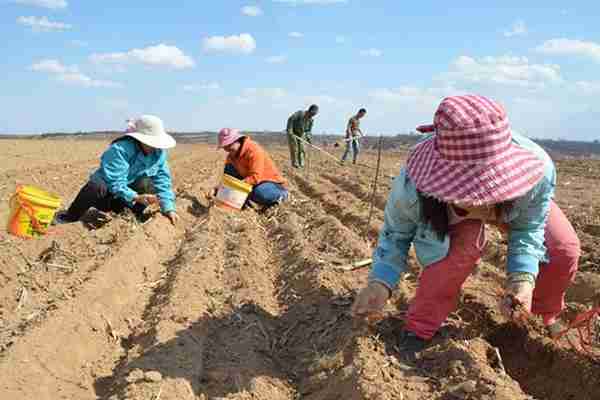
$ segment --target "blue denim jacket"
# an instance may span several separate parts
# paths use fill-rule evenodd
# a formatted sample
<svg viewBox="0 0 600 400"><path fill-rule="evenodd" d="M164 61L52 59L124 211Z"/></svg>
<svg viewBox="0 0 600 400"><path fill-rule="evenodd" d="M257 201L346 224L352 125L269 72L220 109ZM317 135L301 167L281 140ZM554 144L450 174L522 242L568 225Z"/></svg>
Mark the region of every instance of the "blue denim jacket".
<svg viewBox="0 0 600 400"><path fill-rule="evenodd" d="M382 282L391 289L395 288L406 268L409 248L413 243L419 263L425 267L441 260L448 255L451 240L447 234L441 241L431 227L422 222L421 209L415 185L410 179L403 168L395 179L385 208L384 224L379 236L378 245L374 252L372 269L368 280ZM544 238L547 217L556 182L556 173L554 165L547 153L539 146L529 139L513 132L513 142L519 146L533 152L544 161L544 177L526 194L516 200L511 210L500 217L509 227L509 236L507 262L507 272L527 272L537 276L540 262L548 261Z"/></svg>
<svg viewBox="0 0 600 400"><path fill-rule="evenodd" d="M119 140L111 145L102 155L100 168L93 173L90 179L94 181L100 181L105 183L112 194L124 200L128 203L132 202L137 193L128 186L140 178L145 177L150 177L160 201L161 211L166 212L175 211L175 196L172 190L172 180L167 160L167 151L158 149L146 156L134 140Z"/></svg>

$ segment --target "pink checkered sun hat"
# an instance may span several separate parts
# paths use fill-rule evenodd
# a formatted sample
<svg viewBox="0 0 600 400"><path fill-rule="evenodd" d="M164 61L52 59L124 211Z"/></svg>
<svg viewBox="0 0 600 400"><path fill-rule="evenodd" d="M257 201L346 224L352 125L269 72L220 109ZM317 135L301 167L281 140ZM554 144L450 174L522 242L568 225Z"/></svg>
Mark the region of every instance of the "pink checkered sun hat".
<svg viewBox="0 0 600 400"><path fill-rule="evenodd" d="M407 163L407 173L419 191L445 202L461 204L468 206L491 205L517 198L527 193L544 175L544 164L533 152L523 149L512 142L512 135L505 109L499 104L483 96L471 95L446 97L441 103L434 116L434 124L417 127L420 132L436 132L432 137L416 145L409 156Z"/></svg>
<svg viewBox="0 0 600 400"><path fill-rule="evenodd" d="M218 138L218 148L220 149L233 143L242 137L241 133L238 129L228 128L224 128L219 131Z"/></svg>

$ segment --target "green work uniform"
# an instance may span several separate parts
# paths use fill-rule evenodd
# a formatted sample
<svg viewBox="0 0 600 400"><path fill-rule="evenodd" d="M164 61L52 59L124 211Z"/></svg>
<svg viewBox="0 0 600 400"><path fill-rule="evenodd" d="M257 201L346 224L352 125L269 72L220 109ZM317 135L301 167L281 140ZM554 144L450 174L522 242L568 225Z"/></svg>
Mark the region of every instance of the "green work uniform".
<svg viewBox="0 0 600 400"><path fill-rule="evenodd" d="M313 117L307 117L307 111L297 111L288 118L286 131L287 131L291 162L293 167L304 167L305 159L305 154L304 143L296 138L303 139L310 143L312 140Z"/></svg>

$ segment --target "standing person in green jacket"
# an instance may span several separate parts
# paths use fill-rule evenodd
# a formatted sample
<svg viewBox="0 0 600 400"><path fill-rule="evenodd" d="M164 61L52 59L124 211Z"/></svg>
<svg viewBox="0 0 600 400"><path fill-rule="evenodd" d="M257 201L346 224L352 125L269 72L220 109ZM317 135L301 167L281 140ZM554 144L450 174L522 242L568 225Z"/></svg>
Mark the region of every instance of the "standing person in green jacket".
<svg viewBox="0 0 600 400"><path fill-rule="evenodd" d="M312 135L313 119L318 113L319 108L315 103L309 107L307 111L297 111L288 118L286 132L287 130L288 141L292 166L295 168L300 168L304 167L305 154L304 143L300 140L298 138L305 140L310 143L312 139Z"/></svg>

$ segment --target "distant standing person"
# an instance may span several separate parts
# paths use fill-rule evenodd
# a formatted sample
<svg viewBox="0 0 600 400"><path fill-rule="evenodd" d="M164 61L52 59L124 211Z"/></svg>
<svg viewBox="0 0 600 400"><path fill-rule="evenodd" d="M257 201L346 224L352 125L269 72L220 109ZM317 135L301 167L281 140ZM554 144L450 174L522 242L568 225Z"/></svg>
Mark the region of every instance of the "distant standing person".
<svg viewBox="0 0 600 400"><path fill-rule="evenodd" d="M350 118L347 125L346 132L346 149L342 157L341 161L343 164L351 151L352 151L353 159L353 164L357 164L356 163L360 149L360 144L359 140L363 135L363 134L360 128L360 120L365 116L367 112L365 108L361 108L356 115Z"/></svg>
<svg viewBox="0 0 600 400"><path fill-rule="evenodd" d="M286 132L287 130L288 141L290 152L291 163L294 168L300 168L304 167L305 157L304 143L300 139L305 140L311 144L312 136L313 118L318 114L319 108L315 103L309 107L307 111L297 111L288 118Z"/></svg>
<svg viewBox="0 0 600 400"><path fill-rule="evenodd" d="M172 186L172 179L168 164L168 156L166 149L175 147L176 140L165 131L162 120L155 116L145 115L129 122L126 133L121 137L113 141L101 157L100 167L92 174L89 180L79 193L67 211L59 212L54 223L66 223L78 221L92 207L104 212L112 211L119 213L127 208L131 209L138 219L143 219L146 207L151 204L158 204L163 214L175 225L179 218L175 210L175 197Z"/></svg>

